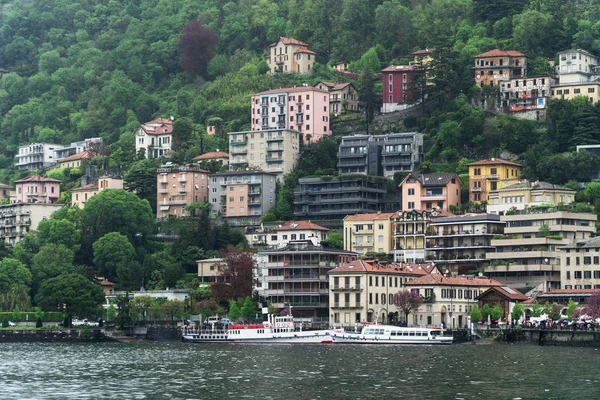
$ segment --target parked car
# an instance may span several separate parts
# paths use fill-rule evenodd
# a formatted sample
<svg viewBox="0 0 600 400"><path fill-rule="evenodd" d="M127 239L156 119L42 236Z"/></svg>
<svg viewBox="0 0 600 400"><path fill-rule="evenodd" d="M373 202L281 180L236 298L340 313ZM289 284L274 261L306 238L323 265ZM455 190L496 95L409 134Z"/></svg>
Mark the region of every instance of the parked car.
<svg viewBox="0 0 600 400"><path fill-rule="evenodd" d="M225 326L228 326L232 324L233 322L228 318L221 318L220 321L221 324Z"/></svg>
<svg viewBox="0 0 600 400"><path fill-rule="evenodd" d="M218 316L213 316L209 317L203 322L208 325L211 324L216 324L220 322L220 320Z"/></svg>
<svg viewBox="0 0 600 400"><path fill-rule="evenodd" d="M8 320L8 325L11 326L16 326L16 323L9 321Z"/></svg>
<svg viewBox="0 0 600 400"><path fill-rule="evenodd" d="M73 319L72 322L72 326L97 326L100 324L99 323L95 321L91 321L87 319L80 320L78 319Z"/></svg>

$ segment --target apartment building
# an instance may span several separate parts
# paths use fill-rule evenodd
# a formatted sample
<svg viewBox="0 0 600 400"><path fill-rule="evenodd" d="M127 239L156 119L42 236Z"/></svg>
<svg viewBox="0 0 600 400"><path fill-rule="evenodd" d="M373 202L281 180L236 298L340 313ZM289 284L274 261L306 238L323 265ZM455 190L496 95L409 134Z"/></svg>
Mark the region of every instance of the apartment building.
<svg viewBox="0 0 600 400"><path fill-rule="evenodd" d="M359 214L349 215L344 218L343 225L344 249L363 255L370 253L380 253L391 254L393 247L392 222L393 213L379 213Z"/></svg>
<svg viewBox="0 0 600 400"><path fill-rule="evenodd" d="M406 132L381 135L352 135L342 137L338 152L338 170L340 174L350 174L354 173L382 175L391 179L397 171L414 171L423 160L423 135L416 132Z"/></svg>
<svg viewBox="0 0 600 400"><path fill-rule="evenodd" d="M209 184L208 171L204 170L193 164L186 164L178 166L168 163L157 169L157 218L161 219L170 216L185 216L191 214L185 210L185 206L197 203L209 202L208 190Z"/></svg>
<svg viewBox="0 0 600 400"><path fill-rule="evenodd" d="M308 48L308 44L292 38L280 37L278 41L270 45L269 54L265 59L269 65L271 73L284 73L307 74L312 73L315 60L316 60L316 53Z"/></svg>
<svg viewBox="0 0 600 400"><path fill-rule="evenodd" d="M561 186L541 181L521 181L521 182L505 186L498 190L489 192L488 197L487 213L503 215L510 210L523 210L532 207L547 205L569 204L575 201L575 191Z"/></svg>
<svg viewBox="0 0 600 400"><path fill-rule="evenodd" d="M326 239L330 232L330 229L324 227L309 221L296 221L286 223L282 225L276 226L246 227L246 231L245 235L249 246L283 247L294 241L309 241L314 245L320 245L322 241Z"/></svg>
<svg viewBox="0 0 600 400"><path fill-rule="evenodd" d="M15 156L16 160L15 167L21 170L36 171L45 168L53 167L57 161L56 151L63 148L64 146L55 144L43 143L33 143L25 146L19 146L17 155Z"/></svg>
<svg viewBox="0 0 600 400"><path fill-rule="evenodd" d="M173 127L171 119L165 118L159 118L140 125L135 132L136 148L136 153L143 151L146 158L158 158L169 157L171 152Z"/></svg>
<svg viewBox="0 0 600 400"><path fill-rule="evenodd" d="M329 103L329 92L310 86L295 87L278 89L257 93L252 96L251 131L295 130L302 133L305 144L318 141L325 136L331 135L329 116L330 112Z"/></svg>
<svg viewBox="0 0 600 400"><path fill-rule="evenodd" d="M414 291L423 297L423 303L418 312L411 315L410 326L420 325L433 326L441 326L445 328L467 328L470 320L469 314L474 304L478 304L477 297L489 289L505 286L502 283L484 276L448 276L440 274L431 274L409 281L405 285L408 290Z"/></svg>
<svg viewBox="0 0 600 400"><path fill-rule="evenodd" d="M402 210L410 210L414 209L429 210L443 210L448 211L450 206L458 206L460 203L460 190L462 182L456 173L426 174L420 174L410 172L399 185L402 195Z"/></svg>
<svg viewBox="0 0 600 400"><path fill-rule="evenodd" d="M104 176L99 178L97 183L84 185L80 187L71 190L71 205L74 207L83 208L88 200L93 196L99 192L106 189L124 189L124 180L120 177L114 177Z"/></svg>
<svg viewBox="0 0 600 400"><path fill-rule="evenodd" d="M230 156L227 152L219 151L218 150L214 152L208 152L195 157L192 160L192 162L200 163L201 162L217 162L224 166L229 166L229 160Z"/></svg>
<svg viewBox="0 0 600 400"><path fill-rule="evenodd" d="M521 78L526 77L527 67L527 55L513 50L504 50L494 49L474 56L475 62L474 70L476 84L480 87L489 86L493 87L498 85L500 81L510 80L514 78Z"/></svg>
<svg viewBox="0 0 600 400"><path fill-rule="evenodd" d="M299 242L291 243L284 247L257 253L264 258L264 263L261 267L264 285L263 296L272 302L274 306L280 309L291 306L295 312L300 313L306 317L315 317L329 320L329 280L327 275L328 271L341 265L353 261L357 258L357 254L349 251L328 247L314 245L310 242Z"/></svg>
<svg viewBox="0 0 600 400"><path fill-rule="evenodd" d="M516 163L498 158L490 158L467 164L469 168L469 201L474 202L489 201L489 193L503 188L504 186L517 183L520 177L522 166Z"/></svg>
<svg viewBox="0 0 600 400"><path fill-rule="evenodd" d="M406 109L421 101L425 83L425 68L418 63L413 65L390 66L381 70L382 76L383 93L382 102L383 100L382 112L387 113Z"/></svg>
<svg viewBox="0 0 600 400"><path fill-rule="evenodd" d="M503 236L497 236L491 241L491 245L495 247L495 252L488 253L486 257L490 261L488 266L484 268L485 274L498 280L504 284L515 288L526 294L532 295L559 288L567 283L561 279L562 270L566 270L567 265L561 263L560 249L566 246L589 239L596 233L595 223L598 216L590 213L578 213L566 211L559 211L555 208L535 208L526 210L518 211L511 215L504 215L500 217L502 222L506 223Z"/></svg>
<svg viewBox="0 0 600 400"><path fill-rule="evenodd" d="M509 112L514 113L522 111L528 111L545 109L552 95L552 91L551 87L557 84L557 80L553 77L549 76L534 76L536 77L518 78L514 78L506 80L499 80L501 106L508 109Z"/></svg>
<svg viewBox="0 0 600 400"><path fill-rule="evenodd" d="M294 204L295 209L294 214L298 219L313 220L343 220L347 215L359 213L375 213L383 208L387 191L385 182L380 179L364 175L343 176L328 178L299 178L299 186L294 192L295 197Z"/></svg>
<svg viewBox="0 0 600 400"><path fill-rule="evenodd" d="M474 270L481 270L489 255L494 249L491 240L496 235L501 235L504 231L505 222L501 221L500 216L487 214L470 215L434 218L430 223L430 227L426 235L427 247L426 258L434 260L441 270L453 273L464 274Z"/></svg>
<svg viewBox="0 0 600 400"><path fill-rule="evenodd" d="M275 191L277 174L261 171L230 171L222 173L209 175L210 185L209 199L212 205L211 214L214 218L218 216L226 219L229 223L239 225L260 225L262 216L269 210L276 205Z"/></svg>
<svg viewBox="0 0 600 400"><path fill-rule="evenodd" d="M93 151L88 149L78 153L71 155L59 160L59 166L63 168L77 168L81 166L83 162L88 162L98 155Z"/></svg>
<svg viewBox="0 0 600 400"><path fill-rule="evenodd" d="M558 84L554 84L551 92L552 98L570 100L577 96L584 96L594 103L600 100L600 83L596 81L600 73L600 69L598 57L582 49L570 49L558 53L559 63L556 69L559 80Z"/></svg>
<svg viewBox="0 0 600 400"><path fill-rule="evenodd" d="M352 83L339 83L322 81L313 86L319 89L328 91L330 95L329 99L329 103L330 112L337 116L350 112L357 112L359 109L358 92Z"/></svg>
<svg viewBox="0 0 600 400"><path fill-rule="evenodd" d="M237 132L229 133L229 143L230 155L229 162L230 170L237 171L243 171L250 167L257 167L264 171L277 174L279 179L282 179L284 174L291 172L295 167L299 159L300 149L300 142L302 139L302 134L297 131L286 129L274 129L272 130Z"/></svg>
<svg viewBox="0 0 600 400"><path fill-rule="evenodd" d="M37 175L20 179L15 181L15 190L10 195L10 204L23 203L37 203L52 204L57 202L60 197L60 185L61 181L56 179L42 177Z"/></svg>
<svg viewBox="0 0 600 400"><path fill-rule="evenodd" d="M428 264L420 265L380 262L372 260L357 260L339 266L329 271L329 304L331 320L330 324L340 327L354 329L357 323L364 322L376 322L386 324L394 324L404 319L404 315L393 303L393 296L404 288L405 284L411 280L437 272L435 267Z"/></svg>
<svg viewBox="0 0 600 400"><path fill-rule="evenodd" d="M40 222L44 219L48 219L53 212L63 207L63 204L51 203L23 203L15 203L0 205L0 240L4 240L8 245L14 245L23 239L26 234L31 231L36 230Z"/></svg>
<svg viewBox="0 0 600 400"><path fill-rule="evenodd" d="M72 142L68 145L64 146L55 150L55 157L58 162L69 156L89 150L94 152L98 155L103 153L103 148L104 142L101 137L90 138L84 139L80 141Z"/></svg>

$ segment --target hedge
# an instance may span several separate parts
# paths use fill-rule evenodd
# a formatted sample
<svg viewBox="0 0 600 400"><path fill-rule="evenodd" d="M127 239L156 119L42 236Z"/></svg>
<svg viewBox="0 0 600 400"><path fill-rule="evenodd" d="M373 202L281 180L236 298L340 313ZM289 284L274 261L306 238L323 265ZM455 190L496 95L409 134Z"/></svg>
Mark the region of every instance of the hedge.
<svg viewBox="0 0 600 400"><path fill-rule="evenodd" d="M42 318L42 322L59 322L63 321L63 314L60 312L44 312L44 316ZM36 322L37 318L35 312L29 312L21 311L21 321ZM7 319L12 322L18 322L16 321L12 321L13 312L0 312L0 322L6 318Z"/></svg>

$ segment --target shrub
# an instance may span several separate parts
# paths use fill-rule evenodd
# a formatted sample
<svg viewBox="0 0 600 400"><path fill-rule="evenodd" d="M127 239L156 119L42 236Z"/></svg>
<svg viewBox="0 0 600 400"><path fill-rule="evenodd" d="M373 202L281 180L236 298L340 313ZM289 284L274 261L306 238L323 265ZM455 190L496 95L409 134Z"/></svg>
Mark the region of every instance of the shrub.
<svg viewBox="0 0 600 400"><path fill-rule="evenodd" d="M41 318L38 318L36 322L36 328L40 328L43 327L43 323Z"/></svg>
<svg viewBox="0 0 600 400"><path fill-rule="evenodd" d="M10 325L9 324L8 318L5 317L2 321L2 328L6 328Z"/></svg>

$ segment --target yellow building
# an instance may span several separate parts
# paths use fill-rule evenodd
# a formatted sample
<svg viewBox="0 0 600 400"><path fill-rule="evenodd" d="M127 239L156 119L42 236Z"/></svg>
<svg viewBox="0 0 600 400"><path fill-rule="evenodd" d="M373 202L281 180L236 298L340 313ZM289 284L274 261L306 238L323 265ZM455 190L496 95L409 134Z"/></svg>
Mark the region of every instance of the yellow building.
<svg viewBox="0 0 600 400"><path fill-rule="evenodd" d="M344 249L364 255L369 252L374 252L390 254L393 248L392 219L395 213L378 213L349 215L344 218Z"/></svg>
<svg viewBox="0 0 600 400"><path fill-rule="evenodd" d="M525 54L512 50L502 50L496 49L474 56L475 64L474 68L476 85L482 88L485 86L497 87L499 80L506 80L516 78L521 78L526 76L527 58Z"/></svg>
<svg viewBox="0 0 600 400"><path fill-rule="evenodd" d="M530 207L545 205L571 204L575 199L576 191L550 183L537 181L532 182L524 181L515 184L507 185L497 191L489 192L488 199L487 212L493 214L502 214L509 210L523 210Z"/></svg>
<svg viewBox="0 0 600 400"><path fill-rule="evenodd" d="M316 53L308 49L308 44L292 38L280 37L278 41L270 45L269 54L265 59L269 65L271 73L292 73L303 74L312 73L313 67L316 57Z"/></svg>
<svg viewBox="0 0 600 400"><path fill-rule="evenodd" d="M554 99L572 100L575 96L584 96L594 103L598 102L600 99L600 83L594 82L587 82L585 83L576 83L562 84L552 88L551 93L551 97Z"/></svg>
<svg viewBox="0 0 600 400"><path fill-rule="evenodd" d="M62 168L73 168L80 167L84 160L90 160L94 158L97 154L93 151L89 150L84 151L80 152L67 157L59 161L59 166Z"/></svg>
<svg viewBox="0 0 600 400"><path fill-rule="evenodd" d="M72 189L72 206L75 207L84 208L86 202L93 196L99 192L105 189L123 189L124 185L123 178L101 177L96 184L89 184L76 188Z"/></svg>
<svg viewBox="0 0 600 400"><path fill-rule="evenodd" d="M509 184L513 184L518 182L521 173L522 165L498 158L491 158L467 164L469 169L469 201L473 202L488 201L490 192L498 190Z"/></svg>

